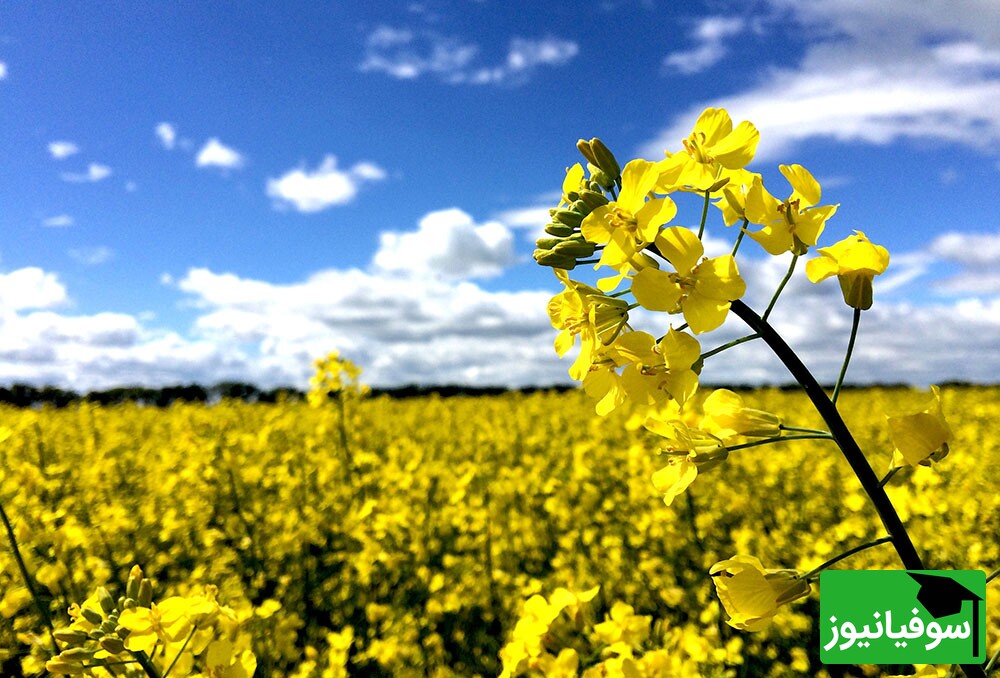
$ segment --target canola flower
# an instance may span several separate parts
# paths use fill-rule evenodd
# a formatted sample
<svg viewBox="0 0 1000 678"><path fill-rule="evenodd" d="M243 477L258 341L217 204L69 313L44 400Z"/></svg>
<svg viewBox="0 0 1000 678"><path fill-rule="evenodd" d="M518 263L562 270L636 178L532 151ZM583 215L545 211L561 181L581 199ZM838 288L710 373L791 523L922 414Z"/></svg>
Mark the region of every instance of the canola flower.
<svg viewBox="0 0 1000 678"><path fill-rule="evenodd" d="M813 283L837 276L845 303L853 309L853 323L842 368L830 396L767 319L795 271L798 258L816 246L839 205L821 205L822 187L807 169L794 163L777 168L792 187L789 197L779 201L765 186L761 174L748 169L760 136L753 124L745 121L735 128L727 111L710 107L702 113L680 151L666 150L664 161L629 160L621 177L613 175L619 164L596 138L577 145L592 166L628 189L624 222L607 218L616 198L608 181L588 183L588 190L609 189L608 205L580 214L581 229L570 236L606 248L594 268L610 267L618 274L597 282L612 290L627 280L629 288L613 296L618 301L630 294L636 307L668 315L646 329L627 324L628 333L617 331L600 342L599 350L580 353L569 372L597 402L596 413L602 416L619 409L630 411L643 427L662 439L656 450L667 462L651 475L651 482L670 506L707 470L726 466L733 453L795 440L827 440L844 456L889 536L846 550L844 557L890 542L905 567L919 570L925 563L886 488L901 465L926 465L944 458L950 450L951 433L935 386L933 403L919 413L886 417L892 443L890 473L880 479L837 406L858 333L862 311L873 306L873 279L887 270L890 254L860 231L831 246L817 249L818 256L806 263L806 275ZM802 388L826 429L793 421L787 423L769 411L745 406L738 394L720 389L697 405L693 396L710 357L758 339L768 346ZM788 569L766 570L753 555L739 555L710 568L731 626L748 631L762 631L780 606L809 594L809 583ZM690 363L694 377L683 390L666 380L645 382L660 394L625 388L625 375L645 372L650 361L636 346L649 347L656 335L667 337L687 328L703 343L734 314L752 333L712 348ZM772 256L791 254L789 268L761 315L741 300L746 288L735 258L745 234ZM636 214L654 214L681 192L703 195L702 217L698 228L670 225L663 219L635 219ZM742 221L730 254L707 258L703 242L713 193L726 228ZM599 222L628 230L628 249L610 247L615 229L596 227ZM984 676L984 666L962 665L967 676ZM681 315L684 322L676 328L672 316ZM655 183L648 178L658 168L661 172ZM834 557L819 570L839 561ZM601 158L590 152L601 147Z"/></svg>

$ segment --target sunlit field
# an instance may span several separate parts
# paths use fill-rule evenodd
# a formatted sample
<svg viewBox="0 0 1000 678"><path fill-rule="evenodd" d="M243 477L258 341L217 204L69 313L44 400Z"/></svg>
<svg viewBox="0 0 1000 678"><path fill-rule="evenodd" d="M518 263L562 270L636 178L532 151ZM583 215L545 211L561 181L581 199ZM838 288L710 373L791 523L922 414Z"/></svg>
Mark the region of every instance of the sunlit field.
<svg viewBox="0 0 1000 678"><path fill-rule="evenodd" d="M532 595L568 597L563 619L542 640L553 659L574 648L580 671L601 661L615 643L626 642L649 675L767 676L818 675L818 593L781 608L767 630L750 635L727 626L708 572L713 563L743 553L805 572L852 546L878 538L885 532L840 451L828 440L803 440L732 452L724 465L704 473L668 507L650 479L663 462L657 455L658 438L622 416L593 417L593 400L576 391L485 397L358 398L311 408L308 403L176 405L166 408L77 404L61 409L0 409L0 499L42 606L36 607L5 537L0 555L0 656L3 676L43 673L49 632L70 626L67 610L102 586L118 601L134 564L152 581L154 602L177 596L216 600L228 619L216 675L250 675L256 658L256 675L499 675L501 653ZM928 567L993 570L1000 559L999 388L944 387L944 412L954 415L952 453L933 467L898 472L888 491ZM886 473L891 451L883 414L920 406L927 394L904 388L845 390L838 406L878 474ZM788 416L801 426L822 426L800 392L768 389L743 393L749 405ZM162 674L176 656L206 652L193 628L173 645L150 644L149 655ZM896 553L887 545L865 550L836 567L900 568ZM1000 635L1000 610L989 606L990 655ZM883 675L873 667L830 667L828 675ZM124 675L127 665L103 669Z"/></svg>

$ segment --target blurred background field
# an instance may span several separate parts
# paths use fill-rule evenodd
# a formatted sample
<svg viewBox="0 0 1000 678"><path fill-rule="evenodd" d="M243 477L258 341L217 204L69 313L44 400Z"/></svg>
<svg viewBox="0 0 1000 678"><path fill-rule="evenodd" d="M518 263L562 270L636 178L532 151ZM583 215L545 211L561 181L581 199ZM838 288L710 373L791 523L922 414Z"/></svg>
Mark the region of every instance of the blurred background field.
<svg viewBox="0 0 1000 678"><path fill-rule="evenodd" d="M259 675L498 675L500 652L530 595L601 587L588 612L599 622L619 600L654 620L645 648L669 647L679 667L705 675L815 675L823 669L818 660L818 594L782 610L766 633L744 634L726 626L707 569L734 554L755 554L768 567L808 570L846 549L885 534L833 442L798 441L734 452L667 508L649 480L664 461L657 456L657 439L620 415L597 419L585 394L572 391L476 396L357 399L317 409L303 402L176 404L166 407L76 403L60 409L0 409L0 496L29 569L57 626L66 623L66 609L103 584L117 596L133 563L157 581L157 599L213 583L253 635ZM945 387L944 406L956 438L950 455L934 467L896 475L889 491L928 567L995 570L1000 562L1000 432L1000 387ZM32 635L44 631L5 538L0 555L0 673L13 676L39 669L45 659L30 655ZM845 390L839 407L878 474L888 470L890 449L882 415L919 406L926 394L903 387ZM744 393L749 405L779 413L790 426L821 426L803 395L794 391L760 389ZM900 568L890 545L863 551L838 567ZM1000 644L1000 608L989 603L989 654ZM864 675L864 668L828 667L832 675Z"/></svg>

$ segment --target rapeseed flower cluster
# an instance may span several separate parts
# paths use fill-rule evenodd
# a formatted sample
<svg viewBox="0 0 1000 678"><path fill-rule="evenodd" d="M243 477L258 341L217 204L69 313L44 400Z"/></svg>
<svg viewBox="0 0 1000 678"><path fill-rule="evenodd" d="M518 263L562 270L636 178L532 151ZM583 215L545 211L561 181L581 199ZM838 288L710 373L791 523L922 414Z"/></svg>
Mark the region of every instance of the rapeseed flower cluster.
<svg viewBox="0 0 1000 678"><path fill-rule="evenodd" d="M651 483L670 506L706 471L724 464L734 452L792 440L825 439L846 458L890 536L844 550L846 555L891 542L908 569L922 569L924 564L886 487L902 467L928 466L948 455L953 437L935 386L931 404L918 413L888 415L890 471L880 480L838 409L837 403L857 337L861 313L873 306L873 279L887 270L890 254L859 231L830 246L818 248L804 271L814 284L836 276L846 305L853 309L853 323L843 366L830 396L767 320L801 257L816 248L839 204L822 204L822 188L809 170L796 164L777 167L792 191L781 200L765 186L762 175L749 169L761 135L747 120L735 126L726 110L711 107L702 113L680 149L668 149L663 160L632 159L622 166L603 142L579 140L577 147L588 162L568 168L560 204L551 211L550 237L539 241L535 257L539 264L556 268L556 276L566 289L585 290L570 327L550 311L554 328L563 330L555 342L559 356L567 355L577 335L582 344L569 373L596 402L596 413L603 416L620 409L659 439L658 453L666 462L651 475ZM746 406L738 394L723 389L695 398L706 362L717 354L753 340L762 340L803 388L825 428L787 420L760 408ZM742 630L763 631L781 606L810 594L809 579L839 560L834 558L804 574L787 569L765 569L757 557L738 552L709 569L731 626ZM788 258L790 267L761 315L741 300L747 288L735 258L746 235L768 254ZM708 257L704 243L710 206L718 208L725 228L740 224L730 253ZM702 346L733 312L753 333L702 352ZM684 195L701 197L701 221L697 227L672 224ZM594 270L611 269L592 286L568 276L581 264L593 264ZM635 308L661 315L642 314L642 326L635 322ZM978 678L983 667L962 667ZM721 379L737 382L742 377L729 375Z"/></svg>
<svg viewBox="0 0 1000 678"><path fill-rule="evenodd" d="M765 630L748 636L721 623L726 617L707 574L714 563L752 552L767 567L806 572L837 553L841 544L874 540L882 528L849 470L822 439L781 443L764 454L730 453L724 474L706 473L668 508L650 480L664 462L647 451L663 440L622 409L589 420L580 416L591 396L572 392L471 398L362 399L348 409L347 429L354 467L341 455L337 406L313 408L306 403L251 404L227 400L211 406L178 403L166 409L82 404L34 411L0 407L0 498L38 595L57 632L73 623L66 611L104 586L117 603L128 587L120 578L135 561L156 584L152 601L213 599L233 611L257 661L257 675L331 676L382 675L492 676L504 670L500 652L511 641L527 600L539 594L550 604L559 587L578 595L601 586L595 597L579 606L587 621L580 634L545 638L545 653L557 658L566 648L577 648L580 672L604 662L668 655L677 663L655 675L823 675L811 641L815 589L805 605L780 605ZM1000 484L978 469L1000 463L1000 441L994 433L1000 395L994 388L941 389L942 409L965 413L952 428L951 455L934 469L906 467L887 488L916 541L935 554L934 566L992 569L999 556ZM38 675L67 645L58 639L56 651L4 535L0 537L0 675ZM805 412L803 395L769 389L735 393L706 404L704 392L691 396L690 408L712 414L715 436L774 424L758 412ZM846 391L839 405L862 444L892 449L882 412L902 416L927 409L926 395L903 389ZM631 655L602 652L616 643L614 622L650 616L650 634ZM872 548L853 557L851 567L897 567L890 550ZM159 616L165 633L183 632L172 601ZM1000 631L1000 617L989 609L990 639ZM553 626L573 626L566 606ZM978 457L956 453L973 445Z"/></svg>

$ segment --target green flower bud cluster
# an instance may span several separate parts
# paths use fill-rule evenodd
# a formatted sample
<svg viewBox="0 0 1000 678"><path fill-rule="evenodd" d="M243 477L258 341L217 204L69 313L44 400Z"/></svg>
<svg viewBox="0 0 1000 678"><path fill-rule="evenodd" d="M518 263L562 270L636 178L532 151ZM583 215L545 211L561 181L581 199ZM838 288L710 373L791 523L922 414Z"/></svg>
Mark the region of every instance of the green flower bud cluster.
<svg viewBox="0 0 1000 678"><path fill-rule="evenodd" d="M567 270L572 270L581 260L593 256L600 246L585 239L581 232L582 221L593 211L608 204L609 200L605 193L620 188L621 170L614 156L598 138L588 141L580 139L577 146L587 161L590 179L581 182L580 186L567 192L559 207L548 210L552 221L544 228L549 237L538 238L533 258L541 265Z"/></svg>
<svg viewBox="0 0 1000 678"><path fill-rule="evenodd" d="M55 630L53 634L56 641L67 647L46 663L46 669L52 674L79 675L89 671L91 667L106 666L109 661L106 654L102 654L103 660L94 657L101 650L112 655L126 653L125 640L131 632L118 623L120 615L126 610L134 610L139 607L149 608L152 603L152 581L143 577L142 569L136 564L129 574L125 594L115 600L105 587L98 587L95 595L98 609L85 602L83 607L74 606L69 613L76 619L69 627ZM127 668L122 675L144 675L139 666Z"/></svg>

